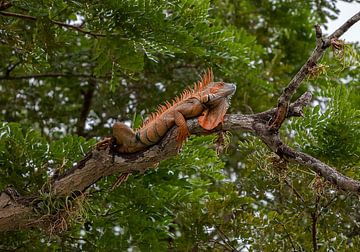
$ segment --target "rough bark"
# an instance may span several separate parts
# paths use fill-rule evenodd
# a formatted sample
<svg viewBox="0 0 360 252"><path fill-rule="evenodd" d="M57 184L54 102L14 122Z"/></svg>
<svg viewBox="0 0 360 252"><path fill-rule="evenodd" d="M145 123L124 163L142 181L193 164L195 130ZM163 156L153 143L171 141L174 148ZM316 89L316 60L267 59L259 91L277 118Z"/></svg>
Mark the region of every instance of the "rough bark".
<svg viewBox="0 0 360 252"><path fill-rule="evenodd" d="M31 215L32 208L26 206L19 203L12 197L6 193L5 192L1 192L0 197L0 231L5 231L17 229L21 228L26 226L28 220Z"/></svg>

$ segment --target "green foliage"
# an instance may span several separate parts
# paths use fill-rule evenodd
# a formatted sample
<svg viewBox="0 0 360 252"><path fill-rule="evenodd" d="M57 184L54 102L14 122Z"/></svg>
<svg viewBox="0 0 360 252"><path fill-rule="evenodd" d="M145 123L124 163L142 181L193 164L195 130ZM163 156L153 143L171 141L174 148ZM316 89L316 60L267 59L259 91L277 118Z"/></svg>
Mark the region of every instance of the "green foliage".
<svg viewBox="0 0 360 252"><path fill-rule="evenodd" d="M0 186L3 190L6 185L12 185L16 188L24 190L34 190L34 187L43 184L47 176L46 171L47 153L48 145L45 139L35 130L24 131L21 126L15 123L5 123L0 125L0 134L1 138L0 145L0 150L1 156L0 161L1 167Z"/></svg>
<svg viewBox="0 0 360 252"><path fill-rule="evenodd" d="M351 87L347 88L342 86L332 88L330 87L325 90L318 92L317 97L321 97L325 98L319 104L307 111L303 120L296 119L290 126L289 129L297 132L294 138L296 144L302 148L306 152L318 157L323 157L337 167L343 163L343 160L347 160L346 167L350 168L356 166L360 165L359 161L360 153L358 139L360 139L360 112L358 104L354 104L352 100L359 95L358 90ZM325 104L326 108L322 110L320 106L324 106Z"/></svg>
<svg viewBox="0 0 360 252"><path fill-rule="evenodd" d="M76 136L67 136L61 139L48 143L45 137L41 136L40 132L36 130L23 128L18 123L2 123L0 126L0 163L1 167L0 174L0 188L4 189L7 186L12 186L18 190L20 194L35 192L41 189L48 179L54 172L61 173L72 166L76 162L81 159L95 142L94 140L86 141L84 138Z"/></svg>
<svg viewBox="0 0 360 252"><path fill-rule="evenodd" d="M0 250L47 251L51 250L112 251L306 251L313 250L313 228L316 224L318 249L322 251L358 250L360 246L358 222L359 199L336 190L306 168L286 163L273 154L257 139L245 133L232 132L231 141L226 153L217 157L212 136L191 138L177 157L166 160L144 174L132 174L126 183L111 192L112 177L103 178L90 188L83 201L77 202L70 198L55 198L45 190L52 175L64 172L80 160L95 143L94 137L107 137L116 119L138 126L146 115L196 81L204 70L211 67L217 79L237 84L237 93L232 97L231 112L251 113L266 110L274 106L280 92L307 58L315 44L313 25L337 17L336 0L318 1L293 0L285 1L222 1L194 0L154 1L137 0L117 1L56 1L15 0L7 12L29 16L33 18L0 15L0 121L0 190L11 185L23 195L41 195L42 202L36 208L39 213L59 224L46 232L38 230L21 230L3 234L0 239ZM340 45L318 62L319 71L302 85L297 95L309 89L315 92L312 106L306 109L304 118L292 119L281 133L289 144L335 167L348 176L359 179L360 99L359 87L358 46ZM63 220L69 224L67 232L55 233L66 228Z"/></svg>
<svg viewBox="0 0 360 252"><path fill-rule="evenodd" d="M225 165L216 156L215 150L209 149L213 136L195 138L190 140L178 157L162 161L157 169L148 171L144 174L132 175L128 181L112 192L94 192L92 201L103 206L98 209L96 214L90 218L88 224L94 232L89 230L85 233L84 237L98 245L98 249L107 249L115 248L123 250L129 247L134 249L158 251L166 250L169 245L177 250L184 251L192 247L194 243L201 243L203 239L210 236L205 226L214 226L221 225L223 218L230 214L238 201L234 196L236 195L236 187L227 181L221 170ZM94 247L90 244L85 244L86 248L90 250ZM109 186L109 183L103 182L99 185ZM197 236L189 235L196 232ZM217 211L221 207L222 211Z"/></svg>

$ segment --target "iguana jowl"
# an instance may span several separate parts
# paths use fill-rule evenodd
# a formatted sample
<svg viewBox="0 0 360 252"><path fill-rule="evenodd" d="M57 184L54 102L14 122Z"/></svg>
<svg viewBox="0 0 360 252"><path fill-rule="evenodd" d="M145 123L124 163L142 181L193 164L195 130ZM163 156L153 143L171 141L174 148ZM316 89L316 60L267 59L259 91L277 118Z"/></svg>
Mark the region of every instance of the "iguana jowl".
<svg viewBox="0 0 360 252"><path fill-rule="evenodd" d="M113 135L116 141L116 150L121 153L132 153L147 149L149 147L159 142L169 129L176 125L180 128L176 139L180 146L189 135L186 119L197 117L200 126L207 130L213 129L223 122L224 116L229 106L229 99L236 89L235 85L222 82L213 82L213 75L211 69L203 76L202 80L197 83L193 89L187 89L179 96L174 99L172 103L166 102L165 105L160 105L158 109L155 113L151 114L149 118L145 120L142 126L134 132L131 128L122 123L115 123L113 126Z"/></svg>

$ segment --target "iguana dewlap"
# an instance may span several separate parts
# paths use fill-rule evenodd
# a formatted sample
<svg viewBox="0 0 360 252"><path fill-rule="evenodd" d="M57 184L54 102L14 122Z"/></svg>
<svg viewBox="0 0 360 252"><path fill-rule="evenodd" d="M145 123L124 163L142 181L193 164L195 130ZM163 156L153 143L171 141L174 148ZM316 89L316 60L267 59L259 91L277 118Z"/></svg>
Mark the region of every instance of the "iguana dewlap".
<svg viewBox="0 0 360 252"><path fill-rule="evenodd" d="M193 89L186 89L180 96L175 98L172 103L166 102L165 105L160 105L156 113L151 114L149 118L145 120L142 126L134 132L133 130L124 124L118 122L113 125L113 136L116 141L116 150L121 153L132 153L147 149L150 146L154 145L159 142L169 129L176 125L180 128L176 139L180 146L190 133L187 126L186 119L197 117L200 126L207 130L213 129L223 122L224 116L229 106L229 99L236 89L235 85L222 82L213 82L213 75L210 69L203 77L201 81L197 83Z"/></svg>

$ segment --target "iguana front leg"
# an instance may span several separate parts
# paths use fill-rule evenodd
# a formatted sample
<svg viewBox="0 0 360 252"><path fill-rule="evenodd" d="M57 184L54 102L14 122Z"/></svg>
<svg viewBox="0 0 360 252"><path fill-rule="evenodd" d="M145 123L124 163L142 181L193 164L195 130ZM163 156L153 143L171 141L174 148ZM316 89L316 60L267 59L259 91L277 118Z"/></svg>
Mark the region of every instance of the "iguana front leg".
<svg viewBox="0 0 360 252"><path fill-rule="evenodd" d="M186 120L184 116L180 112L175 110L174 113L174 117L175 123L179 128L179 132L176 138L177 143L178 141L178 146L181 146L182 144L187 138L190 134L189 130L188 129Z"/></svg>
<svg viewBox="0 0 360 252"><path fill-rule="evenodd" d="M112 138L110 137L109 137L105 138L106 139L99 141L97 144L96 142L96 146L95 146L97 150L104 150L111 144L112 140Z"/></svg>

